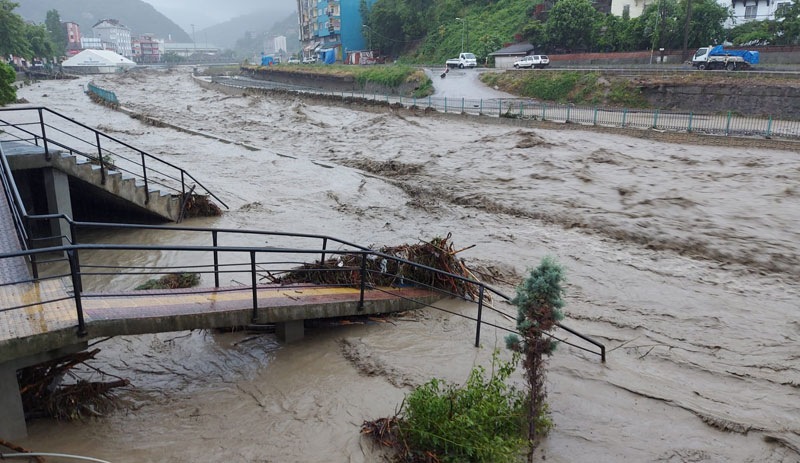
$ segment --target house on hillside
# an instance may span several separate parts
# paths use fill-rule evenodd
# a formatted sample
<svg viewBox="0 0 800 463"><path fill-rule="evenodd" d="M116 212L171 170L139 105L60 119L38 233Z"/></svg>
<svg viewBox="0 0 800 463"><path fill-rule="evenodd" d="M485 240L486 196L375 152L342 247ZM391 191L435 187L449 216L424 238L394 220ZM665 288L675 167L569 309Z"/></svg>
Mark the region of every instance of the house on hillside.
<svg viewBox="0 0 800 463"><path fill-rule="evenodd" d="M513 68L513 63L523 57L534 53L534 46L526 42L512 44L489 54L495 61L495 68L502 69L509 69Z"/></svg>

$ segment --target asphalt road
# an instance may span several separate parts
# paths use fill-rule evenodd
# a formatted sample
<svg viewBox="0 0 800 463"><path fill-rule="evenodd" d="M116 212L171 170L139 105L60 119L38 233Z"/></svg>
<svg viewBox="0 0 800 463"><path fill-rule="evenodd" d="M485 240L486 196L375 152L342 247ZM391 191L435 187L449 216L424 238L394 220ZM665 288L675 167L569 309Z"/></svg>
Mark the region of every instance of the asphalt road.
<svg viewBox="0 0 800 463"><path fill-rule="evenodd" d="M519 97L517 96L491 88L482 83L479 79L480 74L484 72L496 72L495 70L477 69L450 69L445 78L439 77L445 70L444 65L440 68L425 68L425 71L433 82L434 90L433 97L450 98L491 99L515 99Z"/></svg>

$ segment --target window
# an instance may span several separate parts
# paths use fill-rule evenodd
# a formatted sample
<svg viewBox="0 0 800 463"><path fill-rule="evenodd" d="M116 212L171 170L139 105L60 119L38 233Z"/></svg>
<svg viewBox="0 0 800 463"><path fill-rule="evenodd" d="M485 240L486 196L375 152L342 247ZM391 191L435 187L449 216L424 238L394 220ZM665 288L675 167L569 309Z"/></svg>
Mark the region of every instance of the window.
<svg viewBox="0 0 800 463"><path fill-rule="evenodd" d="M623 6L623 10L622 15L624 17L630 17L630 4L627 4Z"/></svg>
<svg viewBox="0 0 800 463"><path fill-rule="evenodd" d="M790 2L780 2L782 3L777 3L775 14L776 17L784 17L788 12L788 10L791 4Z"/></svg>
<svg viewBox="0 0 800 463"><path fill-rule="evenodd" d="M745 11L745 19L749 20L750 19L755 19L757 16L757 5L752 5L750 6L746 6Z"/></svg>

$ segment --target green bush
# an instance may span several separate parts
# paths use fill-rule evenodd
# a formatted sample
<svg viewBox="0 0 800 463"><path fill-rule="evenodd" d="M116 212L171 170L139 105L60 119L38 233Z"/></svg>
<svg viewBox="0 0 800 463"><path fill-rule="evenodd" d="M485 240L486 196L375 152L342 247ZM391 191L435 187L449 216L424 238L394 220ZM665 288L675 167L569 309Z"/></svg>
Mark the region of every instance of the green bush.
<svg viewBox="0 0 800 463"><path fill-rule="evenodd" d="M14 85L16 78L16 73L10 65L0 61L0 105L3 105L17 101L16 88Z"/></svg>
<svg viewBox="0 0 800 463"><path fill-rule="evenodd" d="M543 100L562 102L567 102L570 94L575 88L582 74L575 72L558 73L536 74L524 84L523 91L523 95Z"/></svg>
<svg viewBox="0 0 800 463"><path fill-rule="evenodd" d="M516 461L528 448L528 441L525 437L527 422L527 406L525 393L507 385L506 381L514 370L518 357L511 362L500 362L495 354L491 376L487 379L485 370L482 366L474 367L464 387L459 387L438 379L434 379L419 387L407 396L402 407L402 416L399 422L400 433L410 449L412 456L435 454L435 461L446 462L486 462L499 463Z"/></svg>

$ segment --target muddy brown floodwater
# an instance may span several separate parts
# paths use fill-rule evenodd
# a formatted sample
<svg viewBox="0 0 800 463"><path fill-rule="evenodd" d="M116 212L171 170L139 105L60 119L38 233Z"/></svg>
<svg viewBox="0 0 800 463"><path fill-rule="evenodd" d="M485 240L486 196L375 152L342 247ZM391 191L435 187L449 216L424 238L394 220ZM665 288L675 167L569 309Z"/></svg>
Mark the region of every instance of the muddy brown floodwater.
<svg viewBox="0 0 800 463"><path fill-rule="evenodd" d="M21 90L19 95L96 127L187 169L232 207L223 217L190 221L189 225L323 233L365 244L392 245L452 233L457 246L477 245L462 254L470 263L496 267L509 280L506 292L547 254L556 258L567 272L566 323L607 344L608 363L562 344L549 362L549 402L556 427L535 455L550 462L644 461L695 462L799 462L800 454L800 156L797 152L682 145L588 131L511 127L465 119L428 117L385 110L367 112L315 104L297 97L232 97L197 86L185 70L139 72L96 78L96 85L114 91L125 106L171 123L257 146L258 151L141 123L125 115L91 103L77 82L43 82ZM422 311L389 323L314 328L302 342L281 346L271 335L215 334L200 331L119 338L104 343L100 368L131 379L135 388L121 394L128 407L107 416L77 423L34 422L24 446L37 450L84 454L117 462L273 462L382 461L384 457L358 435L362 421L393 414L410 387L435 376L462 383L474 364L488 365L493 347L502 347L502 333L484 330L482 348L473 348L474 324L439 311ZM154 235L94 235L95 241L132 239L141 242L193 241L177 233ZM121 277L105 284L126 289L137 284Z"/></svg>

